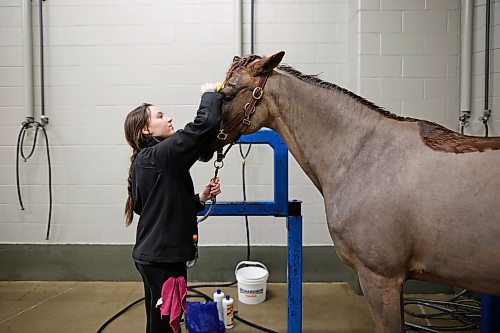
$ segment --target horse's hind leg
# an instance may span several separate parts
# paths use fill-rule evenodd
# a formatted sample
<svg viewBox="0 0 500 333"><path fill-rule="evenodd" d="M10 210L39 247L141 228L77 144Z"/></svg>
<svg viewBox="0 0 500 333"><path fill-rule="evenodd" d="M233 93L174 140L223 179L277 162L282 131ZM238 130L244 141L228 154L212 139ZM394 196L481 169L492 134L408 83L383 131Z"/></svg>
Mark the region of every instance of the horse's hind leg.
<svg viewBox="0 0 500 333"><path fill-rule="evenodd" d="M369 304L370 312L376 328L376 332L381 333L397 333L404 332L403 312L402 303L402 289L403 279L391 278L386 278L369 271L361 272L358 271L360 284L364 294Z"/></svg>

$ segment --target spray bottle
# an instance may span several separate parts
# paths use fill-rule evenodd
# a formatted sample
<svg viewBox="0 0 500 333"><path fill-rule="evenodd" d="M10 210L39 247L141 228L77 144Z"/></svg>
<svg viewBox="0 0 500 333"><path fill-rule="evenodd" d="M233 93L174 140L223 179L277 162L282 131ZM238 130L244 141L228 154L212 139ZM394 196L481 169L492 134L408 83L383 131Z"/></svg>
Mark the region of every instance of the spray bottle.
<svg viewBox="0 0 500 333"><path fill-rule="evenodd" d="M228 295L226 295L225 299L222 300L222 303L224 311L224 319L223 321L226 329L230 329L233 328L233 299Z"/></svg>
<svg viewBox="0 0 500 333"><path fill-rule="evenodd" d="M213 299L217 304L218 316L219 320L224 322L224 311L223 307L222 302L224 298L224 291L223 293L220 289L216 289L218 290L213 294Z"/></svg>

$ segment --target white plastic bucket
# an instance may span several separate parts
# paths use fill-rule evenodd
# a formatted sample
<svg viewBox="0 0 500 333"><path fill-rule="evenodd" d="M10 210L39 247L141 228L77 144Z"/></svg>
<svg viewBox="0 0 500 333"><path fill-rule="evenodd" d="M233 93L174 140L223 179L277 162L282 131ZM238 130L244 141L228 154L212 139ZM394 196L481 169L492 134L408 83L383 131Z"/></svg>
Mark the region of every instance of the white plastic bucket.
<svg viewBox="0 0 500 333"><path fill-rule="evenodd" d="M266 299L266 285L269 274L267 267L263 264L259 262L249 261L242 261L236 266L235 273L238 284L238 298L240 302L247 304L258 304L262 302ZM241 268L239 267L246 264L246 267Z"/></svg>

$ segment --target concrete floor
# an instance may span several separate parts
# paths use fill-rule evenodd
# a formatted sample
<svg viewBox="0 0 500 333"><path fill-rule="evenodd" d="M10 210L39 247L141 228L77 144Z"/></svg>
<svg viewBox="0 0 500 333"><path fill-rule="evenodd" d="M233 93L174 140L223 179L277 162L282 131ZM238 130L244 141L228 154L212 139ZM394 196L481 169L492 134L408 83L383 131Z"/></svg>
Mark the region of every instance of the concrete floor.
<svg viewBox="0 0 500 333"><path fill-rule="evenodd" d="M105 321L127 305L143 296L143 288L141 283L131 282L0 282L0 333L21 333L95 332ZM374 329L364 297L355 295L346 283L303 283L303 332L343 332L356 333L373 332ZM268 284L267 301L258 305L250 305L240 304L237 300L236 287L221 288L235 298L235 308L243 318L279 332L286 332L286 284ZM145 316L143 303L139 303L109 325L103 332L110 333L144 332ZM234 328L228 332L258 332L236 320ZM200 290L211 295L215 288L201 288ZM435 298L448 298L450 295L436 295ZM410 322L416 323L419 321L411 317Z"/></svg>

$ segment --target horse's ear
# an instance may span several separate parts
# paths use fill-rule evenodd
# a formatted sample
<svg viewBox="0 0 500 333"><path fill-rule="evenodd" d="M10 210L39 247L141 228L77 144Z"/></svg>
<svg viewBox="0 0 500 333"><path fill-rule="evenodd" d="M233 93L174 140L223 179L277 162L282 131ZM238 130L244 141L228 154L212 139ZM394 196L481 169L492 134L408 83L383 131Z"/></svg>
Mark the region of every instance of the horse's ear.
<svg viewBox="0 0 500 333"><path fill-rule="evenodd" d="M279 52L271 56L260 59L251 64L249 70L252 76L259 76L266 73L270 72L280 63L283 58L285 54L284 50Z"/></svg>

